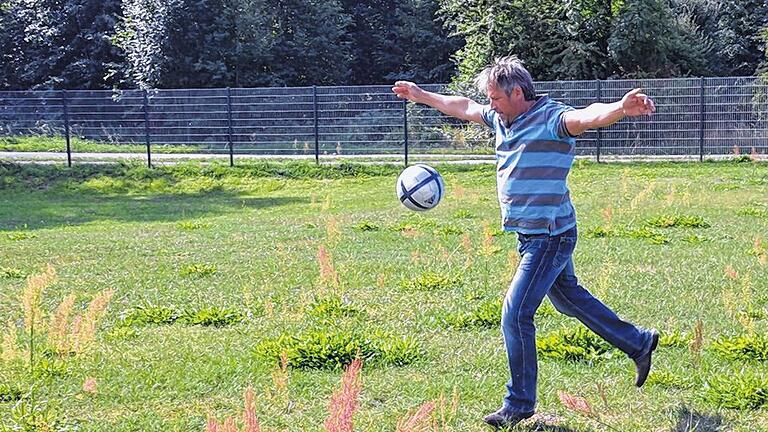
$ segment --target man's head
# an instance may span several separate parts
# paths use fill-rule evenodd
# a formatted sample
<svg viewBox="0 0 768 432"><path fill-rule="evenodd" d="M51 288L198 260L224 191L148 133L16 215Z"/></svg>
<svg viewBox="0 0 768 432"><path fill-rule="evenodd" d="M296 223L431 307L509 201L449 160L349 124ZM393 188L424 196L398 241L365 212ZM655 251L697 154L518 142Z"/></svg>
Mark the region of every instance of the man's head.
<svg viewBox="0 0 768 432"><path fill-rule="evenodd" d="M507 120L511 120L527 110L531 102L535 100L535 93L531 75L516 56L507 56L496 60L494 64L484 69L475 79L475 86L489 97L492 109L504 116Z"/></svg>

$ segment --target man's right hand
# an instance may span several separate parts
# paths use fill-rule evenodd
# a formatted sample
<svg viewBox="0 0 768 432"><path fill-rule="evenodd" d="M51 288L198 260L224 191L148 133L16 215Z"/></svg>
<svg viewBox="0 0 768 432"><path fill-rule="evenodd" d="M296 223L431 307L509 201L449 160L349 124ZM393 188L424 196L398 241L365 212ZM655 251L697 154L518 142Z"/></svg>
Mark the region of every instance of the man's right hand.
<svg viewBox="0 0 768 432"><path fill-rule="evenodd" d="M475 122L482 125L486 125L482 115L484 106L477 103L463 96L452 96L435 93L424 90L412 82L406 81L397 81L392 88L392 90L398 98L408 100L413 102L427 105L449 116L461 119Z"/></svg>
<svg viewBox="0 0 768 432"><path fill-rule="evenodd" d="M392 88L392 90L398 98L402 99L406 99L410 101L417 102L419 98L423 95L424 91L422 89L412 82L406 81L397 81Z"/></svg>

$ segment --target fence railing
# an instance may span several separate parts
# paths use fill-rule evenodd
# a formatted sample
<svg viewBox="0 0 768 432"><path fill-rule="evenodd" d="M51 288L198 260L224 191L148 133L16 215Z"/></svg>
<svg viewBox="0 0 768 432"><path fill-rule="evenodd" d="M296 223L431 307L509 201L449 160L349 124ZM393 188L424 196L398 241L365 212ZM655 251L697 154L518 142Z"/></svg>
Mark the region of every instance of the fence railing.
<svg viewBox="0 0 768 432"><path fill-rule="evenodd" d="M403 155L407 165L409 155L440 154L493 154L492 133L486 128L449 118L426 106L406 103L395 98L389 86L122 90L65 90L0 92L0 141L4 150L13 150L22 137L37 135L63 137L61 148L55 151L67 152L68 165L72 163L72 154L103 151L145 153L151 167L153 153L196 153L228 155L232 165L237 155L303 155L318 160L326 155ZM639 156L687 156L700 158L733 153L735 148L745 152L768 153L768 80L756 77L537 82L537 91L576 107L583 107L593 102L617 100L632 88L640 87L656 101L657 113L650 117L626 119L608 128L583 134L577 141L577 154L597 157L630 155ZM457 90L445 85L424 85L430 91L464 94L477 99L482 97L473 92ZM18 147L34 152L38 147L27 145Z"/></svg>

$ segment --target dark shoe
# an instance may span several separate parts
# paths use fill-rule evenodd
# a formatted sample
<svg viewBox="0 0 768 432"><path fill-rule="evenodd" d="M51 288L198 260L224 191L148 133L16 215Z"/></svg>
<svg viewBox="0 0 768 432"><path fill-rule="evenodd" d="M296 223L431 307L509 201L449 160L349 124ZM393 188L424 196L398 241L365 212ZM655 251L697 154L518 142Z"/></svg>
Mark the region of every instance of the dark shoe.
<svg viewBox="0 0 768 432"><path fill-rule="evenodd" d="M659 339L659 334L657 330L653 329L651 331L652 335L652 339L650 348L648 352L640 357L634 360L637 374L635 386L640 387L645 383L650 371L652 360L652 353L657 347Z"/></svg>
<svg viewBox="0 0 768 432"><path fill-rule="evenodd" d="M509 427L513 426L522 421L533 416L534 412L533 411L524 413L513 413L507 412L503 407L497 411L488 415L483 418L484 422L496 428Z"/></svg>

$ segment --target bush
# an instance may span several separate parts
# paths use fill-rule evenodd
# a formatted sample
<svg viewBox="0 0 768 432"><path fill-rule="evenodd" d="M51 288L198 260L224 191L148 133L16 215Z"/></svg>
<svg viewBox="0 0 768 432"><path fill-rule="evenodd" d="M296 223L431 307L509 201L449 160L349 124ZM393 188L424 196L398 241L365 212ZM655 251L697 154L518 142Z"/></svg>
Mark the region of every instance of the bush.
<svg viewBox="0 0 768 432"><path fill-rule="evenodd" d="M9 383L5 382L0 382L0 403L16 402L22 398L22 392L17 388Z"/></svg>
<svg viewBox="0 0 768 432"><path fill-rule="evenodd" d="M433 219L429 219L419 215L409 215L405 220L401 221L392 227L391 230L395 231L416 230L433 229L438 227L437 222Z"/></svg>
<svg viewBox="0 0 768 432"><path fill-rule="evenodd" d="M664 235L645 227L640 229L629 230L625 232L625 236L632 238L645 239L651 243L660 245L669 243L669 238Z"/></svg>
<svg viewBox="0 0 768 432"><path fill-rule="evenodd" d="M446 320L449 325L461 328L469 328L473 327L486 328L495 328L500 325L501 319L502 302L499 300L490 300L479 304L471 311L457 314L449 315Z"/></svg>
<svg viewBox="0 0 768 432"><path fill-rule="evenodd" d="M361 222L357 224L352 228L356 230L365 232L370 231L377 231L381 230L379 225L372 222L366 221L361 221Z"/></svg>
<svg viewBox="0 0 768 432"><path fill-rule="evenodd" d="M453 217L457 219L471 219L475 217L474 214L469 211L465 209L460 209L453 214Z"/></svg>
<svg viewBox="0 0 768 432"><path fill-rule="evenodd" d="M123 324L126 326L163 325L173 324L178 318L179 314L175 309L169 307L163 306L143 305L145 306L139 306L127 312L123 319Z"/></svg>
<svg viewBox="0 0 768 432"><path fill-rule="evenodd" d="M645 224L650 227L665 228L675 227L686 228L709 228L711 225L700 216L678 215L662 215L646 220Z"/></svg>
<svg viewBox="0 0 768 432"><path fill-rule="evenodd" d="M682 378L668 371L653 371L648 378L647 383L649 385L672 389L684 389L691 386Z"/></svg>
<svg viewBox="0 0 768 432"><path fill-rule="evenodd" d="M760 361L768 361L768 335L754 333L730 338L723 338L713 343L711 347L714 351L727 358L735 360Z"/></svg>
<svg viewBox="0 0 768 432"><path fill-rule="evenodd" d="M351 317L363 313L359 310L343 300L341 296L333 295L328 297L316 299L310 307L309 314L318 318L325 320L333 320L342 317Z"/></svg>
<svg viewBox="0 0 768 432"><path fill-rule="evenodd" d="M451 275L442 275L432 272L425 272L409 280L405 279L400 282L400 286L404 289L409 290L421 290L426 291L449 290L459 286L461 281L458 277Z"/></svg>
<svg viewBox="0 0 768 432"><path fill-rule="evenodd" d="M454 225L443 225L435 230L434 233L440 235L460 235L464 233L464 231L461 227Z"/></svg>
<svg viewBox="0 0 768 432"><path fill-rule="evenodd" d="M177 223L177 227L182 230L190 231L193 230L205 229L210 228L211 224L209 223L197 221L182 221Z"/></svg>
<svg viewBox="0 0 768 432"><path fill-rule="evenodd" d="M7 234L7 238L12 241L20 241L30 239L32 239L36 237L36 235L32 233L21 231L17 231L19 232L12 232Z"/></svg>
<svg viewBox="0 0 768 432"><path fill-rule="evenodd" d="M690 336L682 334L678 332L674 332L670 333L662 334L660 338L659 343L662 347L678 347L683 348L688 346L692 340Z"/></svg>
<svg viewBox="0 0 768 432"><path fill-rule="evenodd" d="M215 265L209 264L191 264L185 266L180 269L180 275L182 276L205 277L216 273L217 269Z"/></svg>
<svg viewBox="0 0 768 432"><path fill-rule="evenodd" d="M367 364L376 364L401 366L414 363L423 356L421 345L413 337L396 337L380 332L327 330L316 330L302 335L282 335L276 338L263 341L256 345L255 354L259 357L276 363L280 361L281 354L285 353L288 367L304 369L340 369L349 364L358 357Z"/></svg>
<svg viewBox="0 0 768 432"><path fill-rule="evenodd" d="M617 236L618 234L614 229L606 227L599 226L597 227L590 228L586 230L584 235L588 238L604 238Z"/></svg>
<svg viewBox="0 0 768 432"><path fill-rule="evenodd" d="M244 315L240 312L234 309L213 306L195 310L186 310L179 318L179 322L190 325L195 325L221 327L237 324L244 320Z"/></svg>
<svg viewBox="0 0 768 432"><path fill-rule="evenodd" d="M0 278L13 278L18 279L23 278L25 277L21 270L14 268L0 267Z"/></svg>
<svg viewBox="0 0 768 432"><path fill-rule="evenodd" d="M764 374L755 374L747 372L742 372L739 374L719 374L715 375L705 383L705 389L703 397L706 401L724 408L741 409L755 409L759 408L768 402L768 380Z"/></svg>
<svg viewBox="0 0 768 432"><path fill-rule="evenodd" d="M542 356L561 360L578 361L590 361L597 360L601 358L609 358L611 355L612 346L591 331L583 327L578 327L574 329L568 329L564 328L554 333L537 340L536 344L538 352Z"/></svg>

